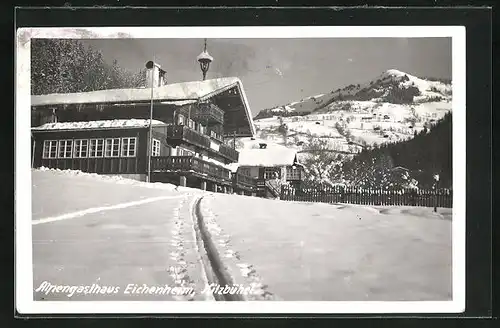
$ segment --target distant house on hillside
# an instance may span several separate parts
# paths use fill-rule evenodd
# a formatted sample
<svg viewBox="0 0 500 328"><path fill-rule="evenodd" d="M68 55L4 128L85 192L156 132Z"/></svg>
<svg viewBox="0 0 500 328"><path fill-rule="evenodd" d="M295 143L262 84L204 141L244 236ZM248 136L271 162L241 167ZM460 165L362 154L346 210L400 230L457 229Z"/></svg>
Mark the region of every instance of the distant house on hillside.
<svg viewBox="0 0 500 328"><path fill-rule="evenodd" d="M409 172L410 170L406 168L399 166L395 166L397 167L393 167L391 170L394 172L401 172L399 173Z"/></svg>
<svg viewBox="0 0 500 328"><path fill-rule="evenodd" d="M281 184L289 184L298 187L304 179L304 166L297 161L297 153L295 150L283 147L277 147L267 148L267 144L261 144L259 149L241 149L238 163L232 164L233 169L245 176L250 176L258 179L259 187L258 192L258 196L265 197L278 197L280 193Z"/></svg>
<svg viewBox="0 0 500 328"><path fill-rule="evenodd" d="M239 179L229 168L228 164L238 162L239 155L232 142L239 137L253 137L256 133L248 103L240 80L234 77L169 84L160 75L159 64L147 69L147 74L156 78L147 78L149 85L145 88L119 89L63 94L35 95L31 97L33 151L32 166L80 170L92 173L118 175L145 181L150 172L151 182L167 182L180 185L216 191L253 193L256 189L256 182L250 179L247 183L232 183ZM149 131L150 125L151 87L153 87L153 118L150 135Z"/></svg>

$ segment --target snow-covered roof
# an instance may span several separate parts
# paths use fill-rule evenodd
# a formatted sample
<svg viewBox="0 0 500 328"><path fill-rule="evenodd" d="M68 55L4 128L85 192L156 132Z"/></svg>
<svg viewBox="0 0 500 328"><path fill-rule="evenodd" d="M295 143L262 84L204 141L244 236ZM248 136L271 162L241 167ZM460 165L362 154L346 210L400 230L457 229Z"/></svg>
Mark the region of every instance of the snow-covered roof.
<svg viewBox="0 0 500 328"><path fill-rule="evenodd" d="M71 104L108 103L151 101L151 88L131 88L129 89L114 89L84 92L41 95L33 95L31 98L31 106ZM153 88L153 97L155 101L178 100L196 100L222 92L242 82L238 78L232 77L227 78L221 78L202 81L194 81L170 84Z"/></svg>
<svg viewBox="0 0 500 328"><path fill-rule="evenodd" d="M132 128L140 128L149 127L149 119L117 119L115 120L86 121L82 122L69 122L47 123L43 125L37 127L33 127L32 130L38 131L57 130L77 130L86 129L90 130L101 129ZM157 120L152 120L152 126L159 126L166 125L165 123Z"/></svg>
<svg viewBox="0 0 500 328"><path fill-rule="evenodd" d="M284 148L276 148L254 149L243 149L239 151L239 155L238 166L258 166L265 167L282 166L293 165L295 162L297 152L293 149L282 147Z"/></svg>
<svg viewBox="0 0 500 328"><path fill-rule="evenodd" d="M221 162L211 158L203 158L204 161L210 162L219 166L221 166L233 172L236 172L232 170L234 169L233 168L230 164L225 164Z"/></svg>
<svg viewBox="0 0 500 328"><path fill-rule="evenodd" d="M241 165L238 163L229 163L231 164L227 164L226 167L230 170L231 170L232 173L236 173L238 168Z"/></svg>
<svg viewBox="0 0 500 328"><path fill-rule="evenodd" d="M402 170L409 171L409 169L399 166L397 166L391 169L394 171L395 170Z"/></svg>
<svg viewBox="0 0 500 328"><path fill-rule="evenodd" d="M168 100L167 101L163 101L159 102L162 104L166 104L178 106L183 106L188 104L192 104L198 102L195 100Z"/></svg>
<svg viewBox="0 0 500 328"><path fill-rule="evenodd" d="M195 101L208 99L233 87L237 86L240 94L252 135L256 133L249 104L240 79L236 77L227 77L200 81L194 81L170 84L153 88L153 100L163 102L169 101L172 102L187 101ZM31 106L65 105L74 104L92 104L115 103L138 102L146 102L151 100L151 88L132 88L130 89L114 89L86 92L58 94L36 95L31 95Z"/></svg>
<svg viewBox="0 0 500 328"><path fill-rule="evenodd" d="M213 57L206 51L204 51L197 56L197 61L204 60L209 60L211 62L213 61Z"/></svg>

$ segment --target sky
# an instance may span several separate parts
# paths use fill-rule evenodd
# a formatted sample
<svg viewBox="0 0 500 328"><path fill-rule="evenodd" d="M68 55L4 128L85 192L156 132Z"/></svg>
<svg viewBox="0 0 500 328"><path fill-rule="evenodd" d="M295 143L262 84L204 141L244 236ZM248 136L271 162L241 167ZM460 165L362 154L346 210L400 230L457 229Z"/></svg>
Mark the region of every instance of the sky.
<svg viewBox="0 0 500 328"><path fill-rule="evenodd" d="M243 39L207 39L207 51L215 58L207 74L207 79L233 76L241 79L253 114L255 115L262 109L279 106L311 96L328 92L348 85L369 82L388 69L397 69L418 77L452 78L452 45L451 38L323 38L301 39L292 38L274 39ZM121 66L132 71L137 71L144 67L145 63L153 58L167 73L167 83L174 83L198 80L203 77L196 58L203 49L203 39L92 39L84 42L102 53L106 61L111 63L115 58Z"/></svg>

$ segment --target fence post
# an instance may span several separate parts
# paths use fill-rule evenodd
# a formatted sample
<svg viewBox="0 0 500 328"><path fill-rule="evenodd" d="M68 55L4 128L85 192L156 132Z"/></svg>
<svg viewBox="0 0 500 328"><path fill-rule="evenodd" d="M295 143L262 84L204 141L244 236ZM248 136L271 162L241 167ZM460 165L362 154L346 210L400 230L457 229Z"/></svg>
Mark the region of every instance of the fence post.
<svg viewBox="0 0 500 328"><path fill-rule="evenodd" d="M437 191L436 186L434 186L434 190L433 191L434 195L433 200L434 198L434 212L437 212Z"/></svg>

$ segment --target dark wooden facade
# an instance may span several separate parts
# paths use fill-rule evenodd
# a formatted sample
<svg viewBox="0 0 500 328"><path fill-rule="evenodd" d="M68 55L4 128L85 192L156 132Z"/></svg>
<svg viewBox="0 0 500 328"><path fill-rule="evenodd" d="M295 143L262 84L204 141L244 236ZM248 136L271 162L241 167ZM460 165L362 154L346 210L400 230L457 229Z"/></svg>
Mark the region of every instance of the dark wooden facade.
<svg viewBox="0 0 500 328"><path fill-rule="evenodd" d="M149 129L145 127L139 128L117 128L86 130L33 130L33 167L79 170L90 173L105 174L133 175L141 180L145 179L148 167ZM165 126L153 127L153 138L160 141L159 156L151 157L151 182L166 182L179 184L179 176L186 176L188 186L200 188L201 183L206 183L205 187L216 192L218 187L224 187L227 192L231 191L249 194L256 192L257 184L255 179L238 173L234 173L223 167L195 156L171 156L173 145L169 144L168 131L174 128L187 128L182 126L171 125ZM120 150L118 157L106 157L104 153L102 157L90 157L90 155L80 158L75 157L74 146L76 140L106 139L109 138L136 138L135 154L131 157L123 157ZM72 156L68 158L43 158L44 141L58 141L60 140L72 140ZM103 152L105 151L103 143Z"/></svg>
<svg viewBox="0 0 500 328"><path fill-rule="evenodd" d="M253 194L257 189L256 179L240 173L233 173L221 164L237 163L240 154L234 148L225 143L235 137L253 135L254 130L246 113L246 101L242 97L239 84L233 84L203 98L178 100L162 100L158 99L153 102L153 119L165 124L153 127L152 135L155 147L159 145L159 152L152 156L151 165L151 182L161 181L217 191L219 187L228 192L232 191ZM148 127L121 127L116 128L53 130L33 129L33 167L43 167L79 170L89 173L133 175L144 181L148 171L148 153L151 148ZM137 102L123 101L119 103L105 102L106 98L102 95L88 97L87 103L80 103L83 96L71 94L71 101L61 101L61 98L49 98L40 100L37 106L32 107L31 123L33 127L38 127L46 123L62 123L119 120L149 120L151 113L151 102L143 100ZM43 153L45 140L73 140L72 147L76 141L87 140L87 147L90 147L90 140L107 138L135 138L136 145L134 156L122 156L121 152L115 156L90 157L44 158Z"/></svg>
<svg viewBox="0 0 500 328"><path fill-rule="evenodd" d="M147 163L149 134L147 128L115 128L113 129L79 130L53 130L33 131L34 140L33 167L40 167L79 170L86 172L102 174L147 174ZM52 140L56 141L63 140L73 140L73 148L75 140L105 139L108 138L135 138L136 138L135 156L131 157L125 157L121 156L121 150L119 155L115 157L96 157L92 157L88 156L80 158L73 156L69 158L43 158L44 142ZM164 141L161 145L161 153L168 155L170 150ZM166 139L160 130L153 133L153 138L159 138Z"/></svg>

